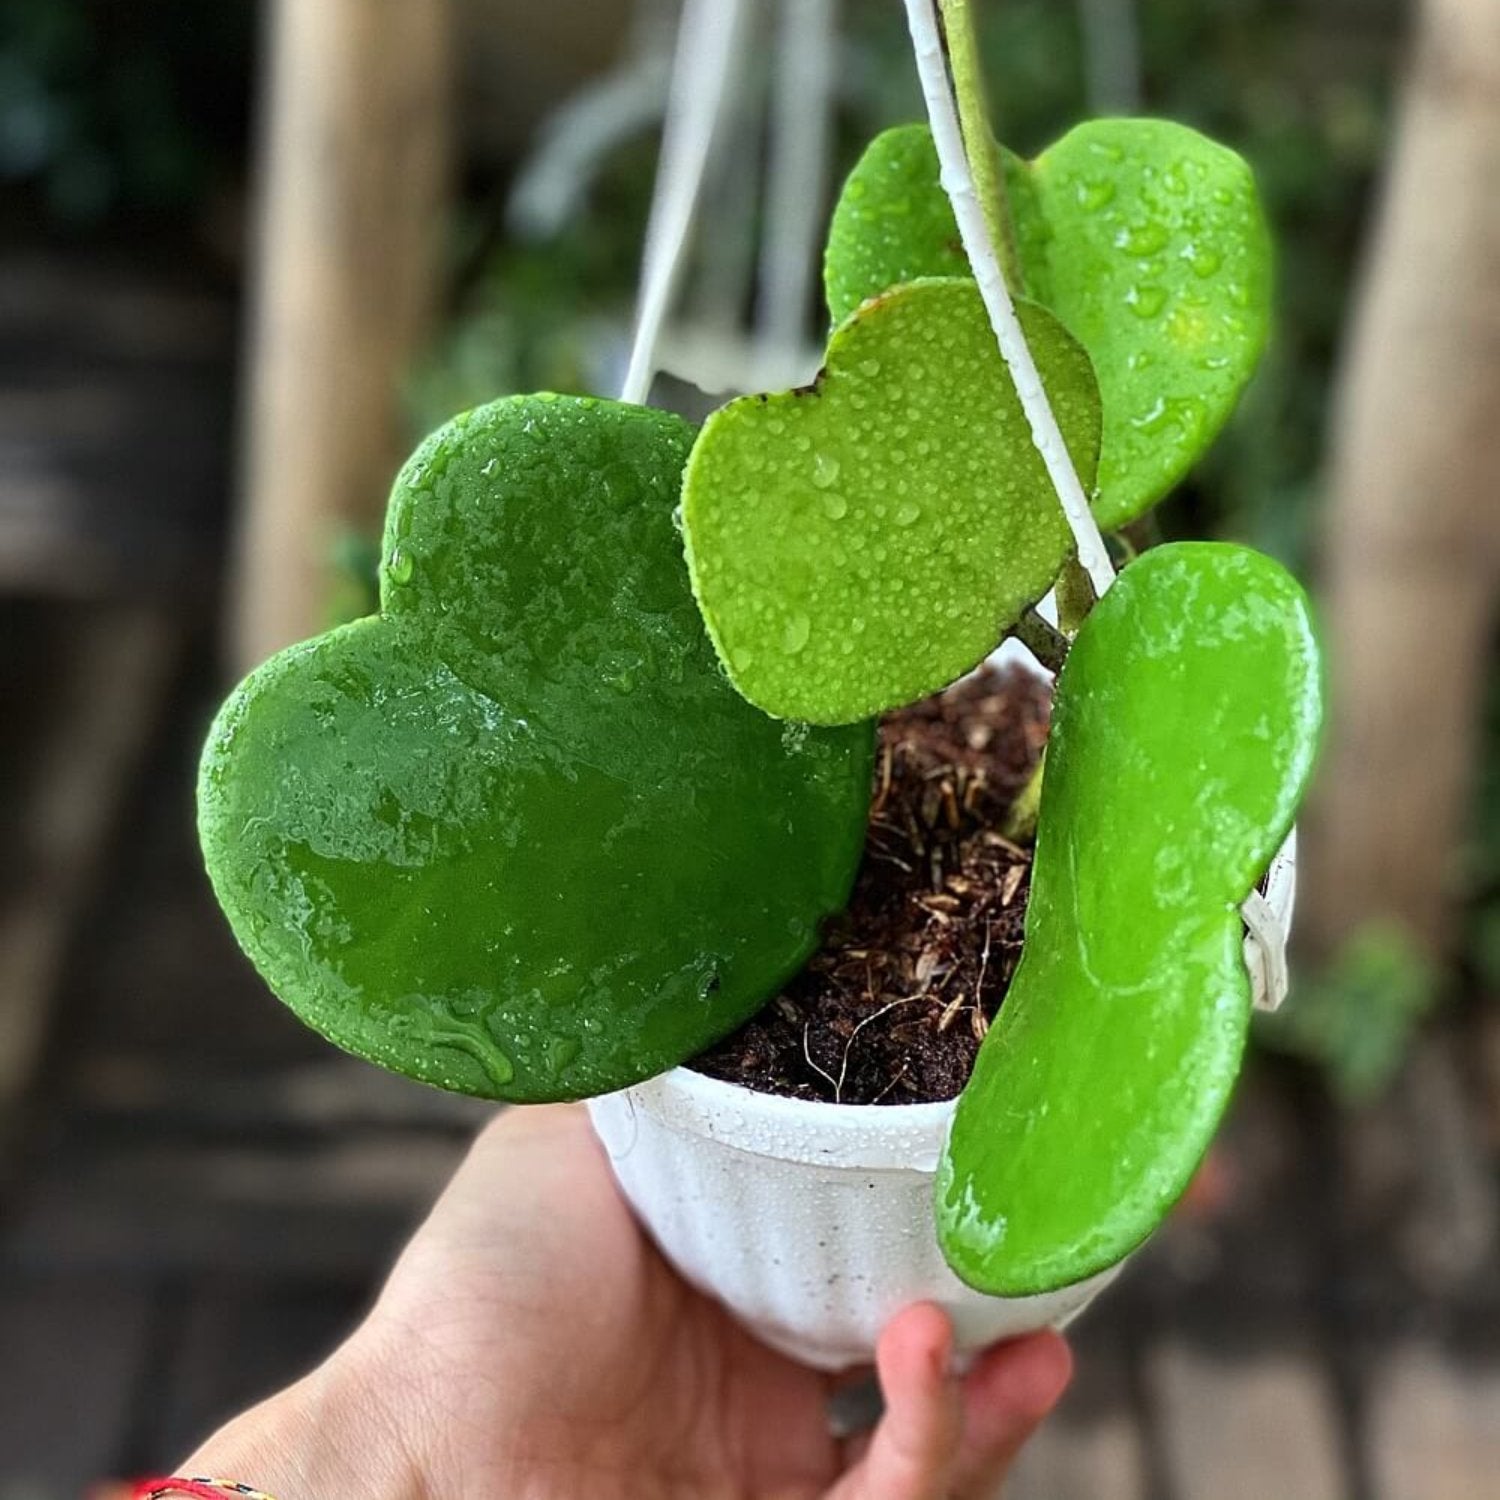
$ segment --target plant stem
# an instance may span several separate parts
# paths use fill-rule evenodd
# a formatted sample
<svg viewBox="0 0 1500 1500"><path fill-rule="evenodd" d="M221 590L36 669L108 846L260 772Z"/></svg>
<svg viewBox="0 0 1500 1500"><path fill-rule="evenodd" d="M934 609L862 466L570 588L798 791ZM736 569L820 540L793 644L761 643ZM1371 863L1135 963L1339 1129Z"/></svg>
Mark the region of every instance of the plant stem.
<svg viewBox="0 0 1500 1500"><path fill-rule="evenodd" d="M1070 556L1056 582L1056 593L1060 629L1070 637L1075 635L1098 598L1092 579L1075 558Z"/></svg>
<svg viewBox="0 0 1500 1500"><path fill-rule="evenodd" d="M1007 285L1014 294L1024 289L1024 282L1009 208L1001 154L991 127L972 0L940 0L941 14L965 151L981 206Z"/></svg>
<svg viewBox="0 0 1500 1500"><path fill-rule="evenodd" d="M1001 354L1008 369L1035 444L1077 544L1079 557L1097 592L1102 592L1114 578L1114 570L1020 324L975 191L945 61L934 0L905 0L914 53L945 188Z"/></svg>
<svg viewBox="0 0 1500 1500"><path fill-rule="evenodd" d="M1027 608L1010 633L1031 651L1041 664L1055 674L1061 671L1069 646L1068 637L1054 627L1033 608Z"/></svg>
<svg viewBox="0 0 1500 1500"><path fill-rule="evenodd" d="M1012 804L1002 831L1006 837L1021 844L1034 840L1038 824L1046 764L1045 748L1032 773Z"/></svg>

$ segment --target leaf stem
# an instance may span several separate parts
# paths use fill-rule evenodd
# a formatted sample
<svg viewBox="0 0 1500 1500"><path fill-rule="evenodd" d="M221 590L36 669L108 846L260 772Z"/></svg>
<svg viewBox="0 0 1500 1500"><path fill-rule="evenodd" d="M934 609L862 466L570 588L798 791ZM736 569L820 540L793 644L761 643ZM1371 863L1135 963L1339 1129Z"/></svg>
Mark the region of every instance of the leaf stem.
<svg viewBox="0 0 1500 1500"><path fill-rule="evenodd" d="M1027 608L1012 628L1011 634L1029 650L1045 668L1055 674L1061 671L1069 648L1069 637L1052 625L1033 608Z"/></svg>
<svg viewBox="0 0 1500 1500"><path fill-rule="evenodd" d="M972 0L940 0L940 10L965 152L992 242L996 249L1005 280L1013 294L1025 288L1010 211L1001 155L991 126Z"/></svg>
<svg viewBox="0 0 1500 1500"><path fill-rule="evenodd" d="M1098 598L1098 594L1088 573L1081 566L1074 555L1067 560L1055 584L1060 629L1070 638L1076 634Z"/></svg>
<svg viewBox="0 0 1500 1500"><path fill-rule="evenodd" d="M1046 766L1046 753L1045 748L1030 776L1017 795L1011 806L1002 830L1005 837L1022 844L1033 842L1037 831Z"/></svg>

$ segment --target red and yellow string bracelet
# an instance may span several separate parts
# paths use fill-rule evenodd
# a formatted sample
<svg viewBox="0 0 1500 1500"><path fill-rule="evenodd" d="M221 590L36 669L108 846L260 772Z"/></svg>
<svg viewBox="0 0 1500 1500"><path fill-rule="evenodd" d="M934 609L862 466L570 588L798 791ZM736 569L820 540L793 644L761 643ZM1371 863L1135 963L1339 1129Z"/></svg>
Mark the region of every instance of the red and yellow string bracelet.
<svg viewBox="0 0 1500 1500"><path fill-rule="evenodd" d="M244 1484L220 1478L179 1476L142 1479L136 1483L130 1494L130 1500L163 1500L170 1496L186 1496L196 1500L220 1500L223 1495L245 1496L245 1500L274 1500L270 1495Z"/></svg>

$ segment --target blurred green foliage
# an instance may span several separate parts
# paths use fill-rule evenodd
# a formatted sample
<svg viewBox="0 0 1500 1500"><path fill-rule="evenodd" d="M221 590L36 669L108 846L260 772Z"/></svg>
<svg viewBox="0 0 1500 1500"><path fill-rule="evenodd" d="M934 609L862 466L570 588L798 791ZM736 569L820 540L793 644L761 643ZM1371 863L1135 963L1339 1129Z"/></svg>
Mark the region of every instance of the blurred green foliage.
<svg viewBox="0 0 1500 1500"><path fill-rule="evenodd" d="M1388 927L1369 927L1355 936L1333 964L1317 976L1300 978L1293 998L1277 1013L1256 1016L1256 1039L1275 1050L1304 1059L1323 1069L1335 1094L1347 1104L1363 1104L1378 1095L1399 1071L1416 1027L1441 994L1442 978L1401 930Z"/></svg>
<svg viewBox="0 0 1500 1500"><path fill-rule="evenodd" d="M249 0L146 0L0 0L0 183L35 193L45 221L66 228L93 227L118 211L173 211L191 208L223 174L237 168L246 132L255 8Z"/></svg>
<svg viewBox="0 0 1500 1500"><path fill-rule="evenodd" d="M1239 413L1195 478L1168 507L1162 519L1167 535L1227 535L1253 543L1306 571L1332 372L1376 172L1385 148L1405 12L1393 0L1140 0L1132 9L1139 31L1143 111L1182 120L1238 148L1255 166L1279 244L1278 311L1271 350ZM460 408L505 392L539 387L583 390L598 373L590 355L601 327L613 323L617 339L628 321L655 142L635 139L608 162L582 213L557 241L527 247L505 240L497 210L480 236L491 248L476 256L437 356L413 383L415 424L424 430ZM998 131L1012 148L1031 155L1089 112L1079 6L1052 0L992 0L980 18ZM840 176L879 128L921 116L921 106L900 6L844 6L845 52L841 66Z"/></svg>
<svg viewBox="0 0 1500 1500"><path fill-rule="evenodd" d="M426 434L456 413L506 394L543 390L582 395L595 389L599 351L612 330L617 338L632 305L654 163L654 140L628 142L611 162L567 233L546 243L520 243L504 235L498 202L466 210L455 231L458 288L456 307L433 352L408 380L408 402L414 437Z"/></svg>

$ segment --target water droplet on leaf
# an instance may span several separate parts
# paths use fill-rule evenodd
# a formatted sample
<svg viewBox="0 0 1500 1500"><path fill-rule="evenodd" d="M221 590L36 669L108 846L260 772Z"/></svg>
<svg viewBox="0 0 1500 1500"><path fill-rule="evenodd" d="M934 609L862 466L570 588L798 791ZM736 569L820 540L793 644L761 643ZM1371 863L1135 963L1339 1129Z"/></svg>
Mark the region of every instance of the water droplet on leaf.
<svg viewBox="0 0 1500 1500"><path fill-rule="evenodd" d="M1147 220L1128 227L1120 231L1115 240L1116 246L1132 256L1142 258L1157 254L1167 245L1169 238L1168 229L1158 221Z"/></svg>
<svg viewBox="0 0 1500 1500"><path fill-rule="evenodd" d="M1160 286L1148 283L1132 285L1127 292L1125 299L1127 305L1136 316L1144 320L1154 318L1160 315L1167 301L1167 292Z"/></svg>
<svg viewBox="0 0 1500 1500"><path fill-rule="evenodd" d="M577 1057L581 1049L581 1043L577 1038L567 1037L554 1037L548 1045L546 1056L546 1065L553 1075L561 1074Z"/></svg>

